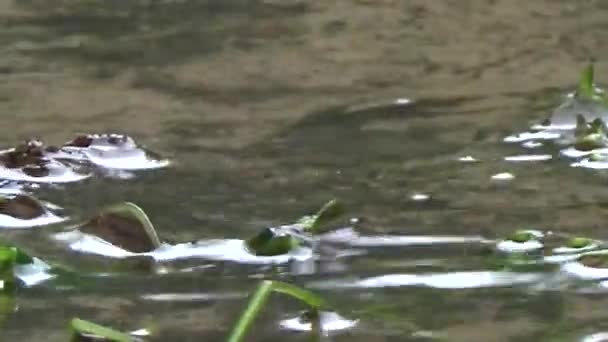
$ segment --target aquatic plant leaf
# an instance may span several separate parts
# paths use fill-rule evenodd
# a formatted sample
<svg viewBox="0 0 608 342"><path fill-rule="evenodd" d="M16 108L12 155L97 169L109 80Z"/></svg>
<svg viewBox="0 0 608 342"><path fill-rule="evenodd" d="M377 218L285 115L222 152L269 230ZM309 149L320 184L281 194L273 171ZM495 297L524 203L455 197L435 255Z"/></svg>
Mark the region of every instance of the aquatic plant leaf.
<svg viewBox="0 0 608 342"><path fill-rule="evenodd" d="M86 339L93 336L95 341L120 342L136 342L136 339L125 333L87 321L75 317L70 324L70 328L72 335L70 342L89 341L92 339Z"/></svg>
<svg viewBox="0 0 608 342"><path fill-rule="evenodd" d="M583 96L587 98L591 98L595 95L594 82L594 67L592 63L589 63L583 70L581 74L577 90L577 94Z"/></svg>
<svg viewBox="0 0 608 342"><path fill-rule="evenodd" d="M588 246L592 244L593 240L588 238L580 237L573 237L567 241L566 246L570 248L583 248Z"/></svg>
<svg viewBox="0 0 608 342"><path fill-rule="evenodd" d="M266 228L257 235L246 241L246 245L250 252L258 256L274 256L286 254L300 245L295 237L284 232L278 234L274 228Z"/></svg>
<svg viewBox="0 0 608 342"><path fill-rule="evenodd" d="M15 282L15 278L14 269L16 262L17 258L17 254L15 249L10 247L0 247L0 292L5 292L5 291L14 289Z"/></svg>
<svg viewBox="0 0 608 342"><path fill-rule="evenodd" d="M528 231L523 230L519 230L515 232L509 237L509 240L516 242L523 243L534 239L535 237L533 233Z"/></svg>
<svg viewBox="0 0 608 342"><path fill-rule="evenodd" d="M608 144L606 137L601 133L593 133L585 136L577 140L574 145L575 149L582 151L589 151L600 148L606 147Z"/></svg>
<svg viewBox="0 0 608 342"><path fill-rule="evenodd" d="M136 205L130 202L114 205L103 209L100 214L83 225L79 227L81 231L90 234L97 236L111 243L128 251L138 253L149 252L158 248L161 244L155 229L144 211Z"/></svg>
<svg viewBox="0 0 608 342"><path fill-rule="evenodd" d="M239 320L232 331L230 336L227 341L230 342L241 342L246 333L265 304L269 296L273 291L289 295L302 301L308 305L315 311L325 305L323 300L313 293L290 284L282 282L265 280L261 282L257 290L252 297L247 307L243 312Z"/></svg>
<svg viewBox="0 0 608 342"><path fill-rule="evenodd" d="M323 206L316 214L302 217L297 223L304 225L304 230L310 232L314 234L318 233L322 233L322 227L333 221L344 214L344 209L341 203L336 199L332 199Z"/></svg>

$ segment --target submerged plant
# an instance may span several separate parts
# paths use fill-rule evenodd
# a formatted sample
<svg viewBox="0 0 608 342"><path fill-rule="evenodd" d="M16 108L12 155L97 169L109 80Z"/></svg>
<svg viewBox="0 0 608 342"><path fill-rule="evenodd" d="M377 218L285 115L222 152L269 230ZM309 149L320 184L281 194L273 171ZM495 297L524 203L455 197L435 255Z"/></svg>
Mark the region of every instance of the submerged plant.
<svg viewBox="0 0 608 342"><path fill-rule="evenodd" d="M325 204L316 214L305 216L292 225L270 228L266 228L253 237L246 241L246 245L250 252L259 256L274 256L286 254L300 246L301 242L307 238L306 236L312 234L319 234L327 229L328 224L332 222L337 218L342 215L343 211L342 206L337 200L333 199Z"/></svg>
<svg viewBox="0 0 608 342"><path fill-rule="evenodd" d="M282 282L265 280L261 282L257 290L251 298L247 307L243 312L232 331L227 341L230 342L238 342L242 341L260 311L264 306L268 298L272 292L276 292L286 294L299 300L309 306L310 310L308 315L308 319L312 320L313 332L318 333L321 328L319 320L319 310L326 306L323 300L315 294L306 290L290 284Z"/></svg>
<svg viewBox="0 0 608 342"><path fill-rule="evenodd" d="M116 330L87 321L76 318L75 317L71 322L69 327L71 334L70 342L98 341L105 342L135 342L139 340L126 333L121 332Z"/></svg>

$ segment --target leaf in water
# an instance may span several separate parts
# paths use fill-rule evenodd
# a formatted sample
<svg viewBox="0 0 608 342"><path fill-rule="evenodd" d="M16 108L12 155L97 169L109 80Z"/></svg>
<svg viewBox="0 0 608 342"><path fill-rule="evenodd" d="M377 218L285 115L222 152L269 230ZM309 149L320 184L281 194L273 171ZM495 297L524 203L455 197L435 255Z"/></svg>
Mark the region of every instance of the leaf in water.
<svg viewBox="0 0 608 342"><path fill-rule="evenodd" d="M134 342L138 340L129 335L91 322L76 318L71 321L70 327L71 333L71 342L92 341L115 342Z"/></svg>
<svg viewBox="0 0 608 342"><path fill-rule="evenodd" d="M125 202L125 203L114 205L103 209L100 214L78 228L83 232L97 236L110 243L131 252L140 253L149 252L158 248L161 244L157 234L151 222L143 210L133 203Z"/></svg>
<svg viewBox="0 0 608 342"><path fill-rule="evenodd" d="M576 141L574 145L575 149L582 151L589 151L600 148L606 147L608 144L608 142L604 134L600 133L593 133L584 136Z"/></svg>
<svg viewBox="0 0 608 342"><path fill-rule="evenodd" d="M6 247L2 246L0 249L0 292L13 291L15 287L15 278L14 269L17 259L17 253L15 249L10 247Z"/></svg>
<svg viewBox="0 0 608 342"><path fill-rule="evenodd" d="M246 241L246 245L250 252L258 256L274 256L286 254L298 247L299 244L296 238L286 232L277 232L277 230L272 228L266 228L260 232L260 233Z"/></svg>
<svg viewBox="0 0 608 342"><path fill-rule="evenodd" d="M581 74L577 90L577 94L583 96L587 98L591 98L595 95L594 86L594 67L592 63L589 63L583 70Z"/></svg>
<svg viewBox="0 0 608 342"><path fill-rule="evenodd" d="M43 205L36 199L27 195L18 195L12 198L4 197L0 197L0 213L21 219L27 220L42 216L46 211Z"/></svg>
<svg viewBox="0 0 608 342"><path fill-rule="evenodd" d="M298 222L300 224L304 226L304 230L310 232L314 234L323 233L325 226L340 217L344 214L344 209L341 203L337 199L333 199L328 202L315 214L302 217Z"/></svg>
<svg viewBox="0 0 608 342"><path fill-rule="evenodd" d="M593 240L588 238L580 237L573 237L567 241L566 246L570 248L583 248L588 246L592 244Z"/></svg>
<svg viewBox="0 0 608 342"><path fill-rule="evenodd" d="M509 237L509 240L520 243L522 243L535 239L536 237L532 232L524 230L519 230L515 232Z"/></svg>

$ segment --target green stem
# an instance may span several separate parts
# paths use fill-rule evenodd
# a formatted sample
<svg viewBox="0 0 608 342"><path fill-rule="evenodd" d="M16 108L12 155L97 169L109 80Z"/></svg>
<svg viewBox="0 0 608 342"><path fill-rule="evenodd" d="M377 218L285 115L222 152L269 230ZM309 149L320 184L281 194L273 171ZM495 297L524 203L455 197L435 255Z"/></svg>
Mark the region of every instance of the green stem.
<svg viewBox="0 0 608 342"><path fill-rule="evenodd" d="M244 311L228 339L228 342L239 342L243 338L259 312L262 308L273 289L273 283L270 281L263 281L250 301L246 310Z"/></svg>
<svg viewBox="0 0 608 342"><path fill-rule="evenodd" d="M271 292L276 292L286 294L304 302L315 310L320 308L325 305L323 300L316 295L308 291L287 283L276 281L263 280L250 301L247 308L242 314L240 318L227 341L230 342L240 342L254 321L258 314L265 304Z"/></svg>

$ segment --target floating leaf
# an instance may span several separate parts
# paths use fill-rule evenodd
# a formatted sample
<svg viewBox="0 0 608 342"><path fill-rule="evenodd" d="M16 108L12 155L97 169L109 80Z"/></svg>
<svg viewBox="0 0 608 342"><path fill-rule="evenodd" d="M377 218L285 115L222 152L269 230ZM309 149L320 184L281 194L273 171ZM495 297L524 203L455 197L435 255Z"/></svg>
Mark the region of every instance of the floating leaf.
<svg viewBox="0 0 608 342"><path fill-rule="evenodd" d="M298 246L299 244L296 238L286 232L280 232L276 229L270 228L266 228L257 235L246 241L247 248L254 254L258 256L274 256L286 254Z"/></svg>
<svg viewBox="0 0 608 342"><path fill-rule="evenodd" d="M583 248L589 246L593 243L593 240L588 238L580 237L573 237L567 241L566 246L570 248Z"/></svg>
<svg viewBox="0 0 608 342"><path fill-rule="evenodd" d="M128 334L121 332L87 321L75 318L71 322L70 326L71 334L71 342L95 341L110 342L135 342L137 340Z"/></svg>
<svg viewBox="0 0 608 342"><path fill-rule="evenodd" d="M157 234L151 222L143 210L135 204L128 202L115 205L103 209L100 214L78 228L83 232L100 237L104 240L124 249L131 252L140 253L153 251L158 248L161 244Z"/></svg>
<svg viewBox="0 0 608 342"><path fill-rule="evenodd" d="M276 281L272 281L264 280L260 285L255 293L251 298L250 302L232 331L230 336L227 342L241 342L246 333L265 304L269 296L273 291L289 295L303 302L315 310L325 306L324 301L319 297L313 293L290 284Z"/></svg>

